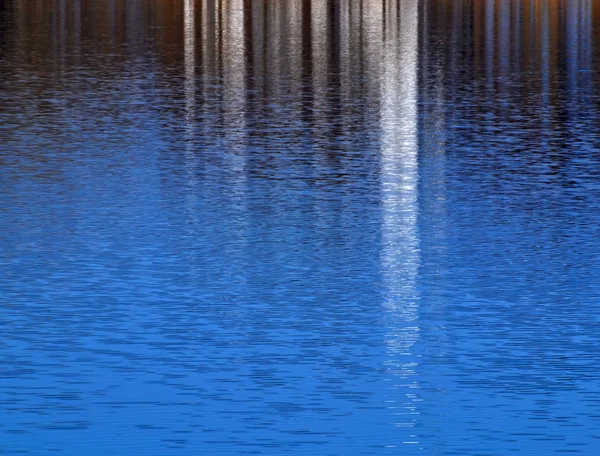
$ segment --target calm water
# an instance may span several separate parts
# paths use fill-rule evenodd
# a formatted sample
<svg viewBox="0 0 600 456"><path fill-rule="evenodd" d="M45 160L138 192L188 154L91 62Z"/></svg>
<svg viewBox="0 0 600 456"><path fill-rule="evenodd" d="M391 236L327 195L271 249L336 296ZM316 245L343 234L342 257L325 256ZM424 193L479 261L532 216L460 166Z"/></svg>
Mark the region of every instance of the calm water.
<svg viewBox="0 0 600 456"><path fill-rule="evenodd" d="M600 2L590 0L4 0L0 10L0 455L131 455L499 455L600 454Z"/></svg>

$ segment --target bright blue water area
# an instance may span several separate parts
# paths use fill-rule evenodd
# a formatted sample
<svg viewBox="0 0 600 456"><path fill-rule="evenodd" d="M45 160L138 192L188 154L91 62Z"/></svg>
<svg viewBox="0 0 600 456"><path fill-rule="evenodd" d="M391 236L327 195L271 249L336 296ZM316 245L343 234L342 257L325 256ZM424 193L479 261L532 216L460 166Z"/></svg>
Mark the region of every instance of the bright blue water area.
<svg viewBox="0 0 600 456"><path fill-rule="evenodd" d="M8 0L0 10L0 454L125 455L499 455L600 454L600 120L598 5L591 1L340 1L146 0L108 2Z"/></svg>

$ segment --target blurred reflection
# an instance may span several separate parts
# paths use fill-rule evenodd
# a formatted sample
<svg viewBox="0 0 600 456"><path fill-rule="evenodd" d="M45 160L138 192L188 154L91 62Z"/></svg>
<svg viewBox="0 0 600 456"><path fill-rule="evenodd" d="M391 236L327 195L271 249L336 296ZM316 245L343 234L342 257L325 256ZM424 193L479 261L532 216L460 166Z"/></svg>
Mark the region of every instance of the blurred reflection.
<svg viewBox="0 0 600 456"><path fill-rule="evenodd" d="M197 205L197 178L195 146L196 132L197 127L196 120L196 43L195 4L195 0L184 0L184 82L185 114L184 118L185 124L185 135L184 139L185 145L185 169L186 183L189 190L186 194L187 212L190 221L191 229L190 236L197 227L199 219L196 207ZM194 267L192 270L192 275L195 280L197 274Z"/></svg>
<svg viewBox="0 0 600 456"><path fill-rule="evenodd" d="M418 165L417 114L418 1L408 0L399 4L393 1L385 2L386 12L382 22L381 108L381 192L383 216L382 227L383 250L381 263L386 292L384 305L388 313L386 318L390 331L386 340L390 359L386 364L395 377L391 379L389 403L393 404L395 426L413 428L417 421L419 399L415 357L411 356L411 349L419 337L419 321L418 294L416 284L420 261L418 228L417 223L419 202L418 191L419 170Z"/></svg>
<svg viewBox="0 0 600 456"><path fill-rule="evenodd" d="M245 13L243 0L229 0L221 4L224 9L222 16L222 24L223 48L222 52L223 66L223 105L227 148L229 152L228 158L231 162L236 178L243 179L245 165L244 148L244 138L246 134L245 121L246 78L245 57L245 44L244 39Z"/></svg>
<svg viewBox="0 0 600 456"><path fill-rule="evenodd" d="M349 93L359 97L363 89L372 102L362 109L375 115L380 85L383 34L387 32L381 18L389 21L401 2L368 1L288 0L282 2L194 0L157 0L135 3L118 0L90 5L79 1L57 0L52 8L40 0L12 0L10 21L4 27L3 48L8 49L9 43L18 43L10 53L5 50L8 72L14 72L27 66L34 73L51 74L77 61L104 77L123 77L154 52L158 58L148 63L154 72L173 77L179 58L184 64L186 104L196 100L195 109L200 118L198 128L207 131L209 113L200 114L200 105L220 94L228 98L229 112L241 112L243 93L252 89L249 94L282 101L291 94L307 93L305 99L311 98L310 108L321 135L331 134L326 127L338 113L337 108L349 109ZM589 85L593 48L593 17L599 13L592 0L549 0L529 1L489 0L475 2L453 1L422 4L428 9L427 18L417 30L425 50L440 61L448 59L447 69L458 68L468 56L473 56L472 74L477 78L483 69L489 92L499 99L520 98L510 81L516 77L522 78L533 64L543 71L529 74L523 85L533 96L539 87L534 80L542 75L547 84L553 84L546 76L565 70L569 76L569 86L580 93ZM231 119L232 130L240 133L242 115ZM448 49L442 53L438 46L441 35L448 37ZM96 19L82 27L82 15L94 13ZM334 92L347 101L332 109ZM215 80L225 82L222 93L216 92ZM450 50L456 45L466 50L464 56ZM189 82L193 79L200 83L195 87ZM50 78L49 85L56 84L56 78ZM307 74L311 90L307 91Z"/></svg>
<svg viewBox="0 0 600 456"><path fill-rule="evenodd" d="M196 73L195 69L196 61L196 44L195 35L196 31L195 24L195 0L184 0L184 71L185 75L184 80L185 106L186 138L186 151L192 152L195 126L196 86Z"/></svg>
<svg viewBox="0 0 600 456"><path fill-rule="evenodd" d="M223 76L222 80L223 96L222 100L223 118L223 171L225 175L224 185L227 189L227 208L229 212L230 223L229 233L231 240L227 248L230 256L234 258L227 272L232 283L245 284L249 273L247 269L249 236L248 227L248 193L246 144L247 140L246 109L246 48L244 28L246 24L245 18L246 12L244 0L228 0L220 3L221 36Z"/></svg>
<svg viewBox="0 0 600 456"><path fill-rule="evenodd" d="M77 456L86 451L64 448L77 430L108 446L105 435L132 436L130 454L310 454L386 454L388 446L404 446L402 454L544 454L575 449L581 435L583 455L597 440L596 321L586 317L596 313L598 241L598 56L600 9L594 0L7 0L0 2L0 257L0 290L9 316L1 362L13 375L2 385L17 399L0 431L4 449L33 454L54 451ZM124 454L112 447L97 447L97 454ZM538 433L523 439L523 428Z"/></svg>

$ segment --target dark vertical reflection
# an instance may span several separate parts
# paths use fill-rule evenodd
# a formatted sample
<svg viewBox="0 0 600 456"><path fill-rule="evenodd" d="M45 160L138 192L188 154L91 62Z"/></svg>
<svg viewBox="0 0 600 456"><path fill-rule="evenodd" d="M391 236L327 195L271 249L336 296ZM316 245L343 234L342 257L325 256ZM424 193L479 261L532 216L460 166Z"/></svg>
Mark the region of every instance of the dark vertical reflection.
<svg viewBox="0 0 600 456"><path fill-rule="evenodd" d="M13 23L14 14L11 9L15 7L11 3L2 1L4 2L0 2L0 62L4 62L7 55L7 49L12 38L9 34L15 32L15 27Z"/></svg>
<svg viewBox="0 0 600 456"><path fill-rule="evenodd" d="M486 68L488 84L491 83L494 67L495 50L494 42L495 20L495 10L496 0L485 0L485 24L484 28L485 40L485 49L484 54L486 57Z"/></svg>

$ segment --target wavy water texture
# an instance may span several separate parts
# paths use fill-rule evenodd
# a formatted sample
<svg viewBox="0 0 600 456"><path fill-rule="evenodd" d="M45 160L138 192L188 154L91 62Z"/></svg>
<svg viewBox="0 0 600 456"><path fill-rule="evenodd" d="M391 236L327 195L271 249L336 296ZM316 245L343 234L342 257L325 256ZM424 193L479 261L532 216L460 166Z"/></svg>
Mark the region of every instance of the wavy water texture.
<svg viewBox="0 0 600 456"><path fill-rule="evenodd" d="M600 136L600 6L593 0L6 0L0 3L0 446L0 454L125 455L499 455L600 454L600 318Z"/></svg>

